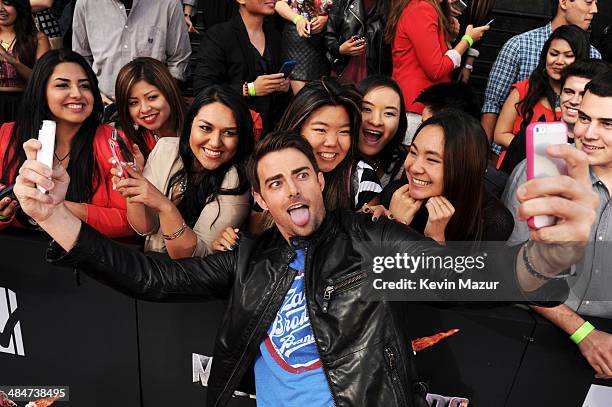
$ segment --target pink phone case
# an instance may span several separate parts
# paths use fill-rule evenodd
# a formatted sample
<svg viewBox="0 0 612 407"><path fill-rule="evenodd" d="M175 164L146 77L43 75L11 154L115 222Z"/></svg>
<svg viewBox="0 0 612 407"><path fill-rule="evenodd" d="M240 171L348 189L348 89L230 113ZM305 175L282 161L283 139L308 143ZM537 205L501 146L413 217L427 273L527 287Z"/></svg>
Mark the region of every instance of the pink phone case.
<svg viewBox="0 0 612 407"><path fill-rule="evenodd" d="M562 122L537 122L529 125L526 130L527 180L549 176L554 176L562 174L567 174L567 167L565 161L560 159L552 158L546 155L545 150L548 145L557 144L566 144L568 139L567 132L567 126ZM527 221L530 228L537 229L555 224L557 220L552 216L534 216Z"/></svg>

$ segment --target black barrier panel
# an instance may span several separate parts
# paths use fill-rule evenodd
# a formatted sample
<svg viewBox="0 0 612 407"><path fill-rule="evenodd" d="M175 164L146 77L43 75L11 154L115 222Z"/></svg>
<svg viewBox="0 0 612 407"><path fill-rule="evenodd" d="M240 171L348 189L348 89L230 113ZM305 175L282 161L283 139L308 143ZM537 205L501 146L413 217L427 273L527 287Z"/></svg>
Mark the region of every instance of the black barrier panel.
<svg viewBox="0 0 612 407"><path fill-rule="evenodd" d="M418 352L416 357L420 378L428 382L430 386L430 392L447 396L460 396L470 399L470 405L479 406L502 406L511 389L512 382L528 343L527 339L535 327L534 320L525 309L511 306L470 309L442 305L432 306L420 304L409 304L411 333L416 337L427 336L452 329L459 329L459 332L431 347Z"/></svg>
<svg viewBox="0 0 612 407"><path fill-rule="evenodd" d="M176 304L161 304L139 301L138 306L142 375L143 405L147 407L184 406L193 406L204 405L207 393L207 389L201 385L200 381L193 382L193 354L212 356L214 343L218 326L224 314L226 303L221 301L215 301L204 303ZM236 397L229 405L236 407L255 407L255 401L244 397Z"/></svg>
<svg viewBox="0 0 612 407"><path fill-rule="evenodd" d="M528 348L517 376L517 380L507 404L509 406L582 406L590 386L594 383L612 387L612 380L594 380L594 372L575 344L569 340L568 335L542 318L537 316L536 329L533 336L533 341ZM612 333L612 320L592 317L588 317L589 321L600 330ZM612 405L611 399L608 405Z"/></svg>
<svg viewBox="0 0 612 407"><path fill-rule="evenodd" d="M93 407L100 406L140 406L135 301L104 286L81 274L75 274L72 270L49 266L44 260L44 252L49 242L40 235L20 233L16 235L3 232L0 236L0 288L0 298L11 297L10 305L0 304L0 310L17 311L19 324L11 329L14 334L16 330L21 335L12 335L11 343L21 345L25 356L10 354L15 349L4 349L0 354L0 385L41 386L70 386L70 400L68 405ZM0 331L4 331L5 326L1 326Z"/></svg>

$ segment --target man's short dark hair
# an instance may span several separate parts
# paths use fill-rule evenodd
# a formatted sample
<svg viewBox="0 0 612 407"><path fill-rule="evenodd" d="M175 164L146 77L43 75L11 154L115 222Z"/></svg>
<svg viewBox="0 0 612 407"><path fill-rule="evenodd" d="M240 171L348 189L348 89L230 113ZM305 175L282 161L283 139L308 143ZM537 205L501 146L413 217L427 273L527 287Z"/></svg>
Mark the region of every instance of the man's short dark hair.
<svg viewBox="0 0 612 407"><path fill-rule="evenodd" d="M578 60L564 68L561 74L561 78L560 83L562 89L568 77L574 76L590 80L599 75L612 70L612 65L599 59L590 58L585 60Z"/></svg>
<svg viewBox="0 0 612 407"><path fill-rule="evenodd" d="M591 80L585 87L585 94L587 91L593 94L600 97L612 97L612 71L608 71L608 72L598 75Z"/></svg>
<svg viewBox="0 0 612 407"><path fill-rule="evenodd" d="M247 164L247 175L251 183L253 190L258 193L260 192L260 184L257 171L259 161L266 155L270 153L286 149L293 148L304 154L308 159L318 174L319 170L312 148L308 141L304 138L296 131L276 131L268 134L261 142L257 144Z"/></svg>
<svg viewBox="0 0 612 407"><path fill-rule="evenodd" d="M480 104L476 96L471 87L467 84L459 82L452 82L433 85L421 92L415 101L428 107L433 115L444 109L453 108L464 112L478 119L480 116Z"/></svg>

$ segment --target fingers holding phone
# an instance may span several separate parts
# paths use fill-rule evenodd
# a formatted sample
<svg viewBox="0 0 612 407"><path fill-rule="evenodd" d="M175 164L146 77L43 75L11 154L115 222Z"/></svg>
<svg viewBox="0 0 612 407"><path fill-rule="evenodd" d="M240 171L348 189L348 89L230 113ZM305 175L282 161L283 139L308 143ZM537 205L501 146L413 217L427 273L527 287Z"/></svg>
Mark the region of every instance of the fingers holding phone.
<svg viewBox="0 0 612 407"><path fill-rule="evenodd" d="M276 74L262 75L258 76L254 82L256 96L264 96L280 90L285 83L286 79L283 73L274 73Z"/></svg>
<svg viewBox="0 0 612 407"><path fill-rule="evenodd" d="M339 49L340 54L344 55L353 56L357 56L362 54L365 52L366 44L365 37L356 35L350 38L342 44Z"/></svg>
<svg viewBox="0 0 612 407"><path fill-rule="evenodd" d="M0 222L4 221L8 221L13 215L18 206L18 202L13 192L13 186L5 186L0 183Z"/></svg>

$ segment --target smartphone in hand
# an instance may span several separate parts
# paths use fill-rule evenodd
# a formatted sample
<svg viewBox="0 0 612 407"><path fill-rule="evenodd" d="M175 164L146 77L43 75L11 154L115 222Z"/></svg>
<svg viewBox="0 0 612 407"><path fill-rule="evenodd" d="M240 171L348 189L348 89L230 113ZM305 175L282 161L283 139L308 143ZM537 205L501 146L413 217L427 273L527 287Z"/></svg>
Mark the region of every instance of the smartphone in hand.
<svg viewBox="0 0 612 407"><path fill-rule="evenodd" d="M568 140L568 133L567 126L562 122L540 122L531 124L527 127L526 134L527 180L538 178L549 177L568 174L566 162L562 159L550 157L546 154L546 149L549 145L560 144L567 144ZM556 224L557 219L553 216L544 215L530 218L527 222L532 229L537 229Z"/></svg>
<svg viewBox="0 0 612 407"><path fill-rule="evenodd" d="M13 191L14 185L9 185L11 186L7 186L1 190L0 191L0 200L4 199L4 198L8 197L12 200L14 200L17 198L16 197Z"/></svg>
<svg viewBox="0 0 612 407"><path fill-rule="evenodd" d="M298 63L297 61L293 60L289 60L284 62L279 71L279 73L283 73L283 74L286 80L287 77L288 79L291 74L294 68Z"/></svg>

